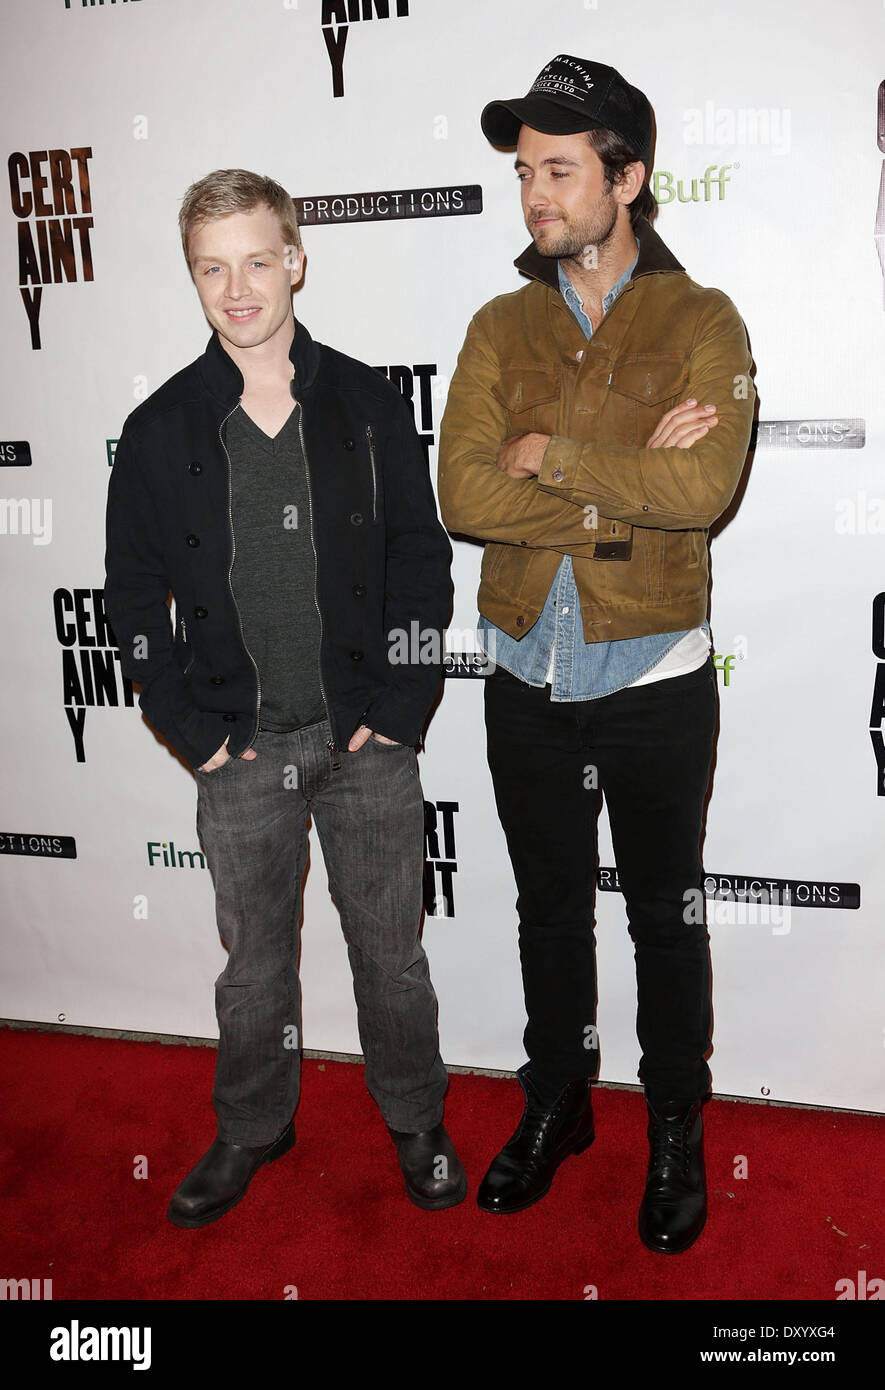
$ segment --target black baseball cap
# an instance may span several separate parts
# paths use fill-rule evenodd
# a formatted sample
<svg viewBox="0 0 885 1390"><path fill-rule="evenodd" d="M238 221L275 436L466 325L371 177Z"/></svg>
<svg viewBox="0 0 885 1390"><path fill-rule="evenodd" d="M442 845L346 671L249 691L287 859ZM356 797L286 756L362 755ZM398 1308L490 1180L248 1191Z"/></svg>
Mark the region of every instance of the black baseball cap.
<svg viewBox="0 0 885 1390"><path fill-rule="evenodd" d="M628 142L640 160L648 167L652 140L652 117L650 103L642 92L628 84L618 71L610 66L562 54L547 63L525 97L489 103L482 111L481 123L484 134L496 146L515 146L522 123L547 134L570 134L596 128L609 128Z"/></svg>

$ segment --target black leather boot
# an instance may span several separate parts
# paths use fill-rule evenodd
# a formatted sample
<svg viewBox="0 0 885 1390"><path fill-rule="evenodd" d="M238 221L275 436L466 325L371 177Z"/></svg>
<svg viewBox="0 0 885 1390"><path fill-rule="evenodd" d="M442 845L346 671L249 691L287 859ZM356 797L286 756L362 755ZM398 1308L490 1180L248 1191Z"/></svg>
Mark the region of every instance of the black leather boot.
<svg viewBox="0 0 885 1390"><path fill-rule="evenodd" d="M400 1132L387 1127L396 1147L401 1170L405 1178L406 1192L412 1202L425 1210L436 1210L450 1207L463 1201L467 1191L466 1175L451 1141L442 1123L430 1130L417 1133Z"/></svg>
<svg viewBox="0 0 885 1390"><path fill-rule="evenodd" d="M593 1142L594 1132L591 1103L591 1081L585 1077L568 1083L551 1106L543 1102L532 1081L530 1062L516 1072L526 1098L524 1113L518 1129L492 1163L479 1189L477 1203L482 1210L494 1213L509 1213L521 1211L536 1202L548 1192L557 1168L566 1157L583 1152Z"/></svg>
<svg viewBox="0 0 885 1390"><path fill-rule="evenodd" d="M654 1107L648 1102L650 1158L645 1192L639 1214L639 1234L646 1247L661 1253L680 1253L693 1244L704 1227L707 1211L703 1150L702 1099L693 1101L670 1101Z"/></svg>
<svg viewBox="0 0 885 1390"><path fill-rule="evenodd" d="M295 1143L294 1125L292 1121L273 1143L258 1147L247 1147L216 1139L173 1194L167 1213L169 1221L181 1227L192 1228L204 1226L218 1219L238 1203L245 1194L254 1174L262 1164L270 1162L286 1153Z"/></svg>

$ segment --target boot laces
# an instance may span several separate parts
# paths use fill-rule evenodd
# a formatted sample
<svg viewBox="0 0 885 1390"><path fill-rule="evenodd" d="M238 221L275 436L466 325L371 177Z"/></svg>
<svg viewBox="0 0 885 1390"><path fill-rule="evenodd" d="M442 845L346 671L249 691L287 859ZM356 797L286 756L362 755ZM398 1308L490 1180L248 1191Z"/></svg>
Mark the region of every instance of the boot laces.
<svg viewBox="0 0 885 1390"><path fill-rule="evenodd" d="M651 1163L652 1169L659 1172L676 1167L684 1174L688 1170L691 1154L688 1138L692 1115L682 1121L658 1121L653 1125Z"/></svg>

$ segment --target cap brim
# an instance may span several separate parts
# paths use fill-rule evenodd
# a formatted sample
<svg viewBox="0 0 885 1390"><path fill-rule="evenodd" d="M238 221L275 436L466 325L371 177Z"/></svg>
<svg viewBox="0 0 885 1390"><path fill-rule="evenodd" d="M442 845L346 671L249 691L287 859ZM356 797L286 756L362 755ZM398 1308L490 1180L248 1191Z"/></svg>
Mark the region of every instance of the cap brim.
<svg viewBox="0 0 885 1390"><path fill-rule="evenodd" d="M540 97L531 96L510 101L496 101L487 105L481 113L481 125L483 132L493 145L511 148L517 144L520 127L524 124L543 133L552 134L571 134L600 127L600 123L579 112L573 112L562 106Z"/></svg>

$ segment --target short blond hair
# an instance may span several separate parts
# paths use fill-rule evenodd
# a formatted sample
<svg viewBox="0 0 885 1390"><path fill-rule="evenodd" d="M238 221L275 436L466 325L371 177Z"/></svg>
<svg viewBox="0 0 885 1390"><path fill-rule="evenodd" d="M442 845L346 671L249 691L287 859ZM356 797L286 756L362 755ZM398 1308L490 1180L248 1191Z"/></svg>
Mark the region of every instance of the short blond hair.
<svg viewBox="0 0 885 1390"><path fill-rule="evenodd" d="M249 212L262 204L278 216L286 245L298 248L302 245L295 207L291 197L281 185L270 178L242 169L222 169L214 171L190 186L185 193L179 213L179 227L185 260L190 268L189 241L191 234L201 226L234 213Z"/></svg>

